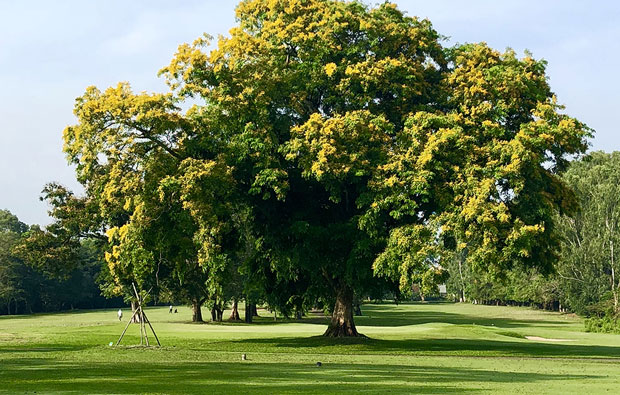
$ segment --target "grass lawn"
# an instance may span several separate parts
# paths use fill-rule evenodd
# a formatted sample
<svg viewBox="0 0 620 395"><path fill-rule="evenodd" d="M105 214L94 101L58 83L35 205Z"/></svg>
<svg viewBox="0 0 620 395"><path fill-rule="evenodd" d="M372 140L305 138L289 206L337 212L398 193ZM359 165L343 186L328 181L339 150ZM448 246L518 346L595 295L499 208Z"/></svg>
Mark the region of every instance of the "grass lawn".
<svg viewBox="0 0 620 395"><path fill-rule="evenodd" d="M263 310L257 323L191 324L189 307L179 307L179 314L169 314L167 307L149 308L147 312L163 344L163 348L144 348L130 346L139 342L139 327L133 324L120 347L107 345L116 341L126 322L117 321L115 310L92 311L0 318L0 393L255 393L452 393L475 392L504 393L620 393L620 335L584 333L582 321L577 317L522 308L441 303L397 305L384 304L363 306L364 317L356 317L357 328L370 339L327 339L320 337L326 327L326 317L312 316L300 322L277 320ZM526 335L563 341L527 340ZM248 361L241 361L241 353L247 353Z"/></svg>

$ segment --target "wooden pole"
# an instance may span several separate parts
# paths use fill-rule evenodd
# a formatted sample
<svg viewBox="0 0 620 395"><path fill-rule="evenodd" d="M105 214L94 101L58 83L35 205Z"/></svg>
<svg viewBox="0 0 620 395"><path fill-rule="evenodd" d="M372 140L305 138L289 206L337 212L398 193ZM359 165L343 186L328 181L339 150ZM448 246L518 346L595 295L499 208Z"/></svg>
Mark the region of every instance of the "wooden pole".
<svg viewBox="0 0 620 395"><path fill-rule="evenodd" d="M140 345L142 346L144 344L144 340L143 329L142 322L140 322ZM142 316L138 315L140 318L141 320L141 317ZM138 310L140 309L139 307Z"/></svg>
<svg viewBox="0 0 620 395"><path fill-rule="evenodd" d="M143 317L142 304L142 300L135 286L135 282L132 282L132 286L137 300L138 306L139 307L135 310L139 312L138 318L139 316L140 322L140 345L144 345L144 332Z"/></svg>
<svg viewBox="0 0 620 395"><path fill-rule="evenodd" d="M149 326L157 342L158 346L162 346L153 327L144 311L142 304L143 300L138 293L134 283L132 283L133 290L137 299L137 308L133 313L122 333L117 342L116 345L119 345L125 334L134 317L137 314L140 320L140 337L141 335L140 344L142 345L146 342L146 346L150 346L148 336L148 332L146 328L146 323Z"/></svg>
<svg viewBox="0 0 620 395"><path fill-rule="evenodd" d="M123 338L125 333L132 321L134 317L138 310L137 310L135 311L134 311L125 328L119 338L116 344L118 346Z"/></svg>
<svg viewBox="0 0 620 395"><path fill-rule="evenodd" d="M149 326L157 342L158 346L162 347L161 346L160 342L146 314L144 314L144 317L146 322Z"/></svg>
<svg viewBox="0 0 620 395"><path fill-rule="evenodd" d="M141 310L142 320L141 324L143 327L144 335L147 348L148 347L150 346L147 332L145 322L145 315L144 311L141 306Z"/></svg>

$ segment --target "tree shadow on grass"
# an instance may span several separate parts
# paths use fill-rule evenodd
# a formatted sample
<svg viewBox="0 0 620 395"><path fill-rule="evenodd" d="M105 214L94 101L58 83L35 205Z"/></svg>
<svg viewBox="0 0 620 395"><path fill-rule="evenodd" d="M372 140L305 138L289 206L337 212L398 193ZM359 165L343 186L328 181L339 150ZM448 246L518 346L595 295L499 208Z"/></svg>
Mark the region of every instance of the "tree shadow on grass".
<svg viewBox="0 0 620 395"><path fill-rule="evenodd" d="M466 314L433 310L427 310L433 304L456 304L444 302L434 302L430 303L407 303L408 310L399 309L400 305L395 308L389 305L377 304L364 305L363 309L366 314L360 317L355 317L356 324L360 326L398 326L415 325L431 323L446 323L458 325L470 325L491 326L503 328L510 328L536 326L547 326L558 327L574 325L574 321L534 319L521 319L508 316L497 316L489 317L482 314L478 315ZM494 306L479 306L484 309L488 309L489 313L496 311ZM516 307L510 307L507 309L519 309ZM415 308L420 305L420 309Z"/></svg>
<svg viewBox="0 0 620 395"><path fill-rule="evenodd" d="M387 305L364 305L364 316L355 316L354 320L357 326L380 327L392 327L427 324L432 323L445 323L457 325L475 325L502 328L513 328L537 326L558 327L573 325L575 323L557 320L532 320L514 319L506 317L482 317L473 315L436 311L396 311L386 308ZM330 318L319 313L312 313L300 320L290 319L282 319L274 320L269 317L257 317L252 324L230 322L226 323L213 323L219 325L272 325L296 323L327 325Z"/></svg>
<svg viewBox="0 0 620 395"><path fill-rule="evenodd" d="M569 321L535 320L514 319L507 317L493 318L447 312L420 310L395 310L391 304L367 304L362 307L365 314L354 318L357 326L384 327L393 327L434 323L446 323L458 325L470 325L491 326L501 328L512 328L536 326L549 326L558 327L571 325L575 324ZM265 313L259 317L255 317L253 324L247 324L243 322L206 322L200 324L231 326L273 325L297 323L323 325L328 325L329 317L320 313L310 313L301 320L280 317L276 320ZM106 312L115 313L115 311L104 309L98 310L76 310L68 312L51 313L58 317L95 312ZM31 315L9 316L11 319L27 319L50 314L49 312ZM196 324L184 319L163 322L169 324ZM451 304L446 302L433 302L433 304ZM418 303L411 303L406 306L414 306ZM91 326L99 324L94 322ZM147 309L147 313L153 307Z"/></svg>
<svg viewBox="0 0 620 395"><path fill-rule="evenodd" d="M386 339L360 338L329 338L321 336L311 337L248 339L231 342L242 346L237 349L243 350L244 346L251 347L262 346L266 349L293 350L302 348L317 354L334 352L338 348L343 347L343 353L352 353L387 354L396 355L409 354L471 356L502 356L523 357L600 358L611 359L620 361L620 347L589 345L554 344L524 341L512 341L465 339L400 339L396 340Z"/></svg>
<svg viewBox="0 0 620 395"><path fill-rule="evenodd" d="M374 327L418 325L430 323L446 323L458 325L469 325L492 326L502 328L512 328L534 326L565 326L573 323L558 321L512 319L503 317L499 318L493 318L453 313L433 311L392 312L386 311L370 311L368 316L355 317L355 323L359 326L370 326Z"/></svg>
<svg viewBox="0 0 620 395"><path fill-rule="evenodd" d="M73 345L51 344L39 344L25 343L20 345L0 346L0 354L5 354L16 353L31 352L38 353L61 352L66 352L79 351L87 349L92 348L92 346L86 345Z"/></svg>
<svg viewBox="0 0 620 395"><path fill-rule="evenodd" d="M13 393L35 391L75 393L231 393L249 392L272 393L302 393L306 392L325 393L369 391L375 393L391 392L410 393L459 393L479 390L490 382L516 384L533 383L552 380L568 381L600 378L595 375L575 375L509 372L475 369L429 366L408 366L384 364L326 364L319 368L310 363L256 363L249 361L242 363L193 362L151 363L97 363L79 364L61 361L31 358L11 360L3 363L0 379L3 383L3 390Z"/></svg>
<svg viewBox="0 0 620 395"><path fill-rule="evenodd" d="M243 321L229 321L225 320L221 322L215 322L207 321L201 324L225 326L251 326L260 325L262 326L267 325L290 324L310 324L327 325L329 321L329 317L317 314L313 314L306 316L302 319L284 318L279 318L275 320L271 317L265 316L253 317L253 323L246 323Z"/></svg>

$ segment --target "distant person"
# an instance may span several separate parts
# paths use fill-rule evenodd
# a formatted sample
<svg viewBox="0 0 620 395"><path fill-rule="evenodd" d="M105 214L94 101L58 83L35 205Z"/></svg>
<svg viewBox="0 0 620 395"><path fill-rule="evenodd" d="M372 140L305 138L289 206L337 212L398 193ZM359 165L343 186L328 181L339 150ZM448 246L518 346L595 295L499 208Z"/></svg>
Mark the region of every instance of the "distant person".
<svg viewBox="0 0 620 395"><path fill-rule="evenodd" d="M172 313L173 311L173 307L171 304L169 307L169 313Z"/></svg>
<svg viewBox="0 0 620 395"><path fill-rule="evenodd" d="M117 315L120 322L122 319L123 314L121 309L119 309L117 313Z"/></svg>

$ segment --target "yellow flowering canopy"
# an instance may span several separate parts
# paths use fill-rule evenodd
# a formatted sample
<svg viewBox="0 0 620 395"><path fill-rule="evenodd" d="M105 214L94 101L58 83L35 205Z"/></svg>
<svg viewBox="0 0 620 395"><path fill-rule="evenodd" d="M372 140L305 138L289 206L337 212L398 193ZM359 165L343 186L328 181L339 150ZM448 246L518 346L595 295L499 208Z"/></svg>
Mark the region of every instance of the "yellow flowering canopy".
<svg viewBox="0 0 620 395"><path fill-rule="evenodd" d="M497 273L517 263L551 270L558 242L554 231L553 214L574 210L573 195L558 176L572 156L584 153L590 129L562 112L548 85L544 61L496 51L481 43L444 48L430 22L405 15L388 1L372 9L357 1L317 0L244 0L236 8L237 25L210 50L212 38L206 35L189 44L181 45L169 65L160 70L170 87L169 94L133 94L126 83L102 92L92 87L76 102L77 125L65 129L65 151L77 167L78 177L96 198L110 228L110 270L116 273L119 260L153 262L167 244L160 241L171 230L194 244L168 260L178 262L196 261L214 277L234 254L241 228L254 240L257 251L252 272L262 273L281 294L285 282L303 283L306 294L337 302L329 335L357 334L351 318L345 318L353 297L378 284L373 274L397 284L406 293L414 282L429 287L444 276L440 261L456 251L465 251L473 267ZM158 225L160 240L152 236L157 217L174 206L176 226ZM178 104L187 99L197 104L183 114ZM124 243L134 252L124 258Z"/></svg>

